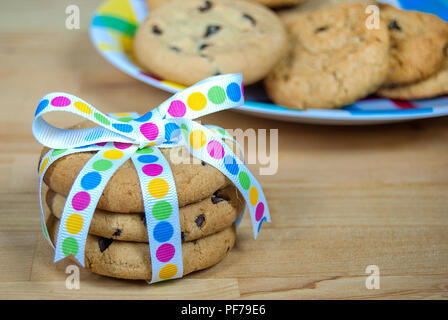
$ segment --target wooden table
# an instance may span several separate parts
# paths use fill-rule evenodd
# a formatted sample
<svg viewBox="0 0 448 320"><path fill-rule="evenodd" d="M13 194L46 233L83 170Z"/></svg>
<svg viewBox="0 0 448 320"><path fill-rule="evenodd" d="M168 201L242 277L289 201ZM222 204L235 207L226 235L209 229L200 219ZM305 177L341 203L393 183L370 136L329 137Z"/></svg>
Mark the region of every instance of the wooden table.
<svg viewBox="0 0 448 320"><path fill-rule="evenodd" d="M269 202L273 223L264 225L258 240L253 239L248 215L239 229L237 246L221 263L207 270L190 275L183 279L150 286L143 282L115 280L81 271L81 289L68 291L65 285L67 261L52 264L53 252L41 236L36 167L41 146L32 137L31 124L36 105L42 95L51 91L66 91L82 97L105 112L132 110L143 112L154 107L170 95L144 84L115 69L96 52L88 38L88 25L91 14L100 1L84 1L4 1L0 3L0 87L1 93L0 152L0 298L59 299L94 298L127 299L175 298L304 299L448 298L448 118L442 118L379 126L347 127L302 125L256 118L229 111L206 117L203 122L230 128L279 129L279 167L277 175L259 177ZM65 6L76 3L81 9L81 30L65 30ZM380 270L380 289L367 290L365 283L367 265L377 265ZM258 166L254 165L250 168L257 172Z"/></svg>

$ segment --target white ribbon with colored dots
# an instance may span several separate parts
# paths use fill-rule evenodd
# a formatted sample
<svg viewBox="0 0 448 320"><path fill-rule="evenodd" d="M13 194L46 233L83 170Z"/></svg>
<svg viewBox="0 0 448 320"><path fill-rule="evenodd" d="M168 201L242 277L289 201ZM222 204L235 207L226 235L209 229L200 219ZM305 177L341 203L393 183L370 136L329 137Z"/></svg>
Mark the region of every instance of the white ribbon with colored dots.
<svg viewBox="0 0 448 320"><path fill-rule="evenodd" d="M109 180L118 168L129 159L133 162L139 178L145 212L152 271L152 282L183 277L182 245L178 202L176 188L170 166L159 149L185 145L191 154L222 172L239 190L245 199L251 216L254 235L256 239L263 221L270 222L270 215L264 194L259 184L242 161L232 151L222 139L234 139L224 130L218 127L202 125L192 120L204 115L239 106L244 103L242 80L240 73L211 77L177 93L153 110L140 117L136 112L108 115L102 113L80 98L64 93L51 93L44 96L38 104L32 127L35 138L44 145L52 149L43 157L39 165L39 196L41 211L43 233L52 246L45 223L41 191L45 172L56 160L69 154L96 151L95 155L86 163L77 176L68 195L60 221L55 250L55 263L71 254L83 267L85 245L91 220L101 195ZM44 114L57 111L72 112L99 125L95 127L86 129L62 129L52 126L43 119Z"/></svg>

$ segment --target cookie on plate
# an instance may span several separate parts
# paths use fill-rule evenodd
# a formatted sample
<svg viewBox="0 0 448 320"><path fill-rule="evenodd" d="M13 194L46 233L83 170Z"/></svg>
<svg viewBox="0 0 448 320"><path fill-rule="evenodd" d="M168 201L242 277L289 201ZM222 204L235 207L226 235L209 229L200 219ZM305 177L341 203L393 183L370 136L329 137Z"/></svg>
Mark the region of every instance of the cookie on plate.
<svg viewBox="0 0 448 320"><path fill-rule="evenodd" d="M231 183L220 171L204 162L192 157L185 146L172 148L160 148L162 153L170 164L177 189L179 208L211 196L218 190L227 186ZM124 213L135 212L144 212L143 200L137 173L130 158L116 171L105 188L99 200L97 208L108 211ZM62 195L67 196L76 177L88 160L93 156L96 152L83 152L70 154L55 161L48 169L43 180L50 189ZM85 121L71 128L80 129L95 126L90 121ZM234 152L239 155L238 150L235 145L227 142ZM48 152L49 148L43 148L41 157ZM176 157L183 154L186 158Z"/></svg>
<svg viewBox="0 0 448 320"><path fill-rule="evenodd" d="M391 45L389 67L389 72L384 86L394 86L407 84L420 81L435 73L442 67L444 59L444 50L448 43L448 24L434 15L415 11L407 11L401 10L389 5L381 5L381 9L380 13L383 20L389 29Z"/></svg>
<svg viewBox="0 0 448 320"><path fill-rule="evenodd" d="M246 85L253 83L264 78L284 54L286 49L287 37L282 22L272 11L260 5L246 1L230 0L171 0L157 7L139 27L134 38L134 53L138 62L145 69L156 76L185 85L190 85L210 76L227 73L242 73Z"/></svg>
<svg viewBox="0 0 448 320"><path fill-rule="evenodd" d="M378 95L388 98L393 99L409 100L414 99L425 99L439 96L448 94L448 58L446 58L444 64L443 68L435 74L426 79L419 82L407 85L381 89L378 91Z"/></svg>
<svg viewBox="0 0 448 320"><path fill-rule="evenodd" d="M376 91L384 82L388 69L388 61L389 39L387 28L381 28L377 30L368 30L365 25L366 15L364 6L360 4L351 4L332 7L309 12L300 16L290 28L291 50L288 56L281 61L265 79L265 87L270 98L277 104L293 108L322 108L326 109L342 107Z"/></svg>
<svg viewBox="0 0 448 320"><path fill-rule="evenodd" d="M245 0L261 4L272 8L286 6L296 5L304 2L307 0ZM170 0L146 0L147 4L150 9L154 9L163 3L168 1ZM312 0L310 1L314 1L316 0Z"/></svg>
<svg viewBox="0 0 448 320"><path fill-rule="evenodd" d="M217 191L214 195L196 203L190 204L179 209L179 215L182 238L185 241L192 241L215 233L223 230L231 226L234 222L243 208L243 202L241 196L235 187L230 186L222 190ZM120 213L105 211L100 209L96 209L90 224L89 234L122 241L148 242L146 222L144 213ZM66 198L49 189L46 198L47 205L53 215L60 219L65 204Z"/></svg>
<svg viewBox="0 0 448 320"><path fill-rule="evenodd" d="M300 4L291 8L286 8L278 11L278 14L283 22L288 25L294 22L298 15L302 14L307 12L330 7L341 4L359 3L367 6L372 4L376 4L376 0L311 0L301 4Z"/></svg>
<svg viewBox="0 0 448 320"><path fill-rule="evenodd" d="M151 268L151 261L148 243L120 241L99 237L89 234L87 237L85 251L85 268L97 274L118 278L127 279L142 280L151 279L152 275ZM234 245L236 240L236 234L234 225L221 231L206 237L190 242L185 242L182 244L183 266L183 275L210 267L222 260ZM50 215L47 224L50 237L54 243L57 236L59 221L56 217Z"/></svg>

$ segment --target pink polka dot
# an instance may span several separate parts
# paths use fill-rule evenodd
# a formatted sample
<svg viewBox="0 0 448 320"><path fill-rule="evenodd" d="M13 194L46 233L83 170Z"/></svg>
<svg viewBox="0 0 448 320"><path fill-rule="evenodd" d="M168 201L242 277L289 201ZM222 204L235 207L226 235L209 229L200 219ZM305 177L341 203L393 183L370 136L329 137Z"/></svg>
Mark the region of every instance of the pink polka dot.
<svg viewBox="0 0 448 320"><path fill-rule="evenodd" d="M101 142L103 143L98 143L95 145L100 146L105 146L106 144L106 142Z"/></svg>
<svg viewBox="0 0 448 320"><path fill-rule="evenodd" d="M59 96L52 99L51 104L52 105L56 107L63 107L67 106L72 102L69 99L63 96Z"/></svg>
<svg viewBox="0 0 448 320"><path fill-rule="evenodd" d="M219 159L223 158L224 154L224 150L222 144L219 142L215 140L213 140L209 142L207 146L207 151L211 157L216 158L214 159Z"/></svg>
<svg viewBox="0 0 448 320"><path fill-rule="evenodd" d="M260 204L259 202L256 208L256 212L255 215L256 221L261 221L259 220L263 217L264 209L264 205L261 201Z"/></svg>
<svg viewBox="0 0 448 320"><path fill-rule="evenodd" d="M124 143L118 142L114 142L114 146L118 149L119 149L123 150L128 148L133 144L129 143Z"/></svg>
<svg viewBox="0 0 448 320"><path fill-rule="evenodd" d="M72 199L72 206L75 210L80 211L81 211L88 207L89 204L91 199L90 196L90 194L84 191L83 191L76 193L74 197Z"/></svg>
<svg viewBox="0 0 448 320"><path fill-rule="evenodd" d="M244 86L242 82L241 87L241 92L244 99Z"/></svg>
<svg viewBox="0 0 448 320"><path fill-rule="evenodd" d="M181 117L185 115L186 111L186 107L184 103L182 101L178 100L173 100L175 101L172 101L168 110L168 112L171 116L176 117Z"/></svg>
<svg viewBox="0 0 448 320"><path fill-rule="evenodd" d="M159 130L157 126L153 123L146 123L140 126L140 132L149 140L155 140L157 137L159 133Z"/></svg>
<svg viewBox="0 0 448 320"><path fill-rule="evenodd" d="M166 262L170 261L173 257L175 253L175 249L174 246L168 243L164 243L166 244L163 244L157 249L156 254L157 259L161 262Z"/></svg>
<svg viewBox="0 0 448 320"><path fill-rule="evenodd" d="M143 173L147 175L148 176L157 176L161 174L163 170L163 168L161 165L157 164L146 164L148 165L144 165L142 168Z"/></svg>

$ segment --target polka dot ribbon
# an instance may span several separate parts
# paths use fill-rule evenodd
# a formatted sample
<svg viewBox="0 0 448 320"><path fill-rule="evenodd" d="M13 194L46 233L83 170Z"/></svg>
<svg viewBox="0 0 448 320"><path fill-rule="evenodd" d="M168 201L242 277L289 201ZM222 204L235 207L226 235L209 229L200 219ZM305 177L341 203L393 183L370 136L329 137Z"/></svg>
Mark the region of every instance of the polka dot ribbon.
<svg viewBox="0 0 448 320"><path fill-rule="evenodd" d="M53 162L69 154L80 152L96 151L95 155L86 163L77 176L67 197L61 218L55 249L55 262L72 254L83 267L85 245L91 220L100 197L109 180L118 168L128 159L132 161L137 172L143 197L151 260L153 282L181 277L183 273L181 235L177 194L172 172L168 162L159 149L185 145L192 155L215 167L228 177L240 191L247 202L252 222L255 239L263 222L270 221L269 210L261 187L242 161L233 153L223 140L228 139L234 140L225 130L214 126L204 126L192 120L200 116L238 106L244 103L241 74L232 74L208 78L176 94L153 110L141 116L136 113L103 114L91 105L79 98L65 93L51 93L44 96L38 105L33 123L33 134L39 142L52 149L42 157L39 167L39 196L41 211L43 233L52 246L45 223L45 219L42 201L42 188L44 174ZM49 124L42 117L45 113L63 111L76 114L99 125L95 127L86 129L60 129Z"/></svg>

